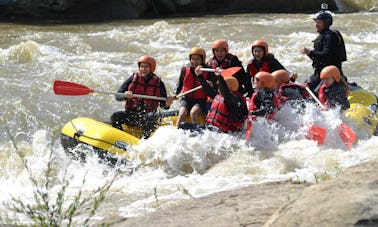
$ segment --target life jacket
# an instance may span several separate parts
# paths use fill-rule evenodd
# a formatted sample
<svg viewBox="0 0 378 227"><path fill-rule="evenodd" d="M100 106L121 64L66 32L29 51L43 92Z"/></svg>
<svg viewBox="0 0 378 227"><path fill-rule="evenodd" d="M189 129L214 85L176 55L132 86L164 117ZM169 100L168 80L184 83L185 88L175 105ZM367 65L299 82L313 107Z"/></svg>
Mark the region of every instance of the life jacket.
<svg viewBox="0 0 378 227"><path fill-rule="evenodd" d="M228 109L224 101L224 97L219 94L214 97L214 98L212 102L211 107L206 117L206 122L215 126L224 132L234 132L239 131L243 128L244 122L246 119L246 115L243 119L237 120L236 120L232 118ZM245 98L238 92L232 94L235 94L245 102Z"/></svg>
<svg viewBox="0 0 378 227"><path fill-rule="evenodd" d="M181 92L185 92L196 87L200 86L201 84L197 76L192 74L191 68L190 66L186 66L185 69L185 75L183 81L183 87L181 91ZM184 96L195 99L199 99L206 100L207 98L207 96L204 89L203 88L198 90L197 90L186 95ZM202 72L202 74L206 81L208 73L206 72Z"/></svg>
<svg viewBox="0 0 378 227"><path fill-rule="evenodd" d="M259 110L261 106L262 100L259 100L259 92L263 91L262 90L258 90L258 91L254 93L250 101L249 108L251 111ZM277 94L276 94L272 91L274 93L273 98L273 103L274 109L272 113L264 115L269 120L273 120L278 109L281 108L282 104Z"/></svg>
<svg viewBox="0 0 378 227"><path fill-rule="evenodd" d="M334 84L329 87L326 87L326 85L322 84L319 90L318 94L318 98L321 103L325 106L330 108L333 107L338 104L342 106L342 109L346 109L349 108L349 102L345 97L345 101L344 103L342 98L337 100L341 102L339 103L332 103L332 99L337 98L335 99L342 97L340 96L340 92L344 90L345 92L345 96L346 98L349 92L348 88L343 84L340 81L339 83L335 82ZM333 98L328 96L327 91L331 96L335 96ZM330 89L335 89L333 90L328 90Z"/></svg>
<svg viewBox="0 0 378 227"><path fill-rule="evenodd" d="M262 71L266 72L271 73L270 66L269 67L269 62L266 60L263 61L261 65L261 67L257 68L255 64L253 62L254 59L250 59L247 65L247 69L249 69L249 71L251 78L254 78L257 73Z"/></svg>
<svg viewBox="0 0 378 227"><path fill-rule="evenodd" d="M154 74L151 74L147 80L140 76L139 73L134 73L133 79L128 88L128 91L132 91L134 95L135 94L139 94L153 96L161 97L161 79ZM134 98L127 101L125 105L126 109L131 109L139 111L156 112L159 104L159 100L146 99L138 98Z"/></svg>
<svg viewBox="0 0 378 227"><path fill-rule="evenodd" d="M211 68L216 69L214 68L220 67L221 69L225 69L229 68L233 66L232 63L232 59L237 56L230 54L227 54L224 60L222 61L220 65L215 57L210 58L208 62L208 64L210 67Z"/></svg>
<svg viewBox="0 0 378 227"><path fill-rule="evenodd" d="M314 49L318 51L322 51L324 44L324 39L327 34L335 35L337 39L337 44L336 49L334 53L333 52L334 56L329 62L322 62L318 59L314 59L314 63L313 66L322 68L329 65L335 65L340 68L342 62L347 60L346 50L345 45L343 38L341 34L338 30L327 30L329 29L326 30L320 34L318 36L314 41Z"/></svg>
<svg viewBox="0 0 378 227"><path fill-rule="evenodd" d="M290 83L282 84L280 87L278 93L279 97L281 101L294 100L300 98L297 96L299 96L303 99L306 99L310 96L309 95L304 86L296 83L288 82ZM298 95L294 96L290 96L290 92L284 92L288 90L288 89L292 90Z"/></svg>

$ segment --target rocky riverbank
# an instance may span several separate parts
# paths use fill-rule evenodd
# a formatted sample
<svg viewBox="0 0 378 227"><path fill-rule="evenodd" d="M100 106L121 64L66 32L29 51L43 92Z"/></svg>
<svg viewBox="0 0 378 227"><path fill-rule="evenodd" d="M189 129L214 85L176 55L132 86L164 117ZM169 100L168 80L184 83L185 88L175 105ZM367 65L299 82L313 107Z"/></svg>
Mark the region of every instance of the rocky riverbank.
<svg viewBox="0 0 378 227"><path fill-rule="evenodd" d="M322 2L328 3L330 10L337 11L338 9L334 0L314 0L310 1L296 0L273 0L269 1L259 0L241 0L237 1L221 0L110 0L106 1L96 0L23 0L19 1L5 0L0 0L0 19L11 21L28 21L33 20L40 21L59 21L74 22L123 19L156 18L199 16L209 14L251 13L259 13L266 12L283 13L316 12Z"/></svg>
<svg viewBox="0 0 378 227"><path fill-rule="evenodd" d="M280 182L256 185L230 191L221 192L204 197L185 201L181 205L161 210L145 216L126 219L118 218L113 219L111 226L240 226L378 226L378 159L349 168L338 177L321 183L312 185L304 183Z"/></svg>

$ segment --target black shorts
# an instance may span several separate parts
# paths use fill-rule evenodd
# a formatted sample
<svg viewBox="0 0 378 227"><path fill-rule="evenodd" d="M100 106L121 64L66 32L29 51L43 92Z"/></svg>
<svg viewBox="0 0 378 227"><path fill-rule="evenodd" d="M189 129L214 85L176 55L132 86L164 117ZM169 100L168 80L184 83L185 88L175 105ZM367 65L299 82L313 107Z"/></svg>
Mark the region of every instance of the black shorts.
<svg viewBox="0 0 378 227"><path fill-rule="evenodd" d="M183 98L180 103L180 107L185 107L189 113L193 106L198 105L201 109L203 113L206 111L206 100L204 99L199 99L187 98Z"/></svg>

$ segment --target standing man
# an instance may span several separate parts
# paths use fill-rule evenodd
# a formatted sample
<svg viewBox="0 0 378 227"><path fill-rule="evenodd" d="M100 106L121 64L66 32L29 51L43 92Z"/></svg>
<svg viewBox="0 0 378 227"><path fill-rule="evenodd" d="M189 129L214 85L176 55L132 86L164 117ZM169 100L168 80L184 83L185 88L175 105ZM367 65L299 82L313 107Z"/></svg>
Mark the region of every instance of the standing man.
<svg viewBox="0 0 378 227"><path fill-rule="evenodd" d="M314 73L304 82L313 92L317 94L321 85L320 73L323 68L330 65L335 65L339 70L342 76L347 82L347 79L344 75L342 71L342 62L347 60L345 46L342 36L339 31L335 30L330 30L333 20L331 13L327 11L328 5L324 3L321 6L321 10L314 16L315 26L316 30L319 34L314 41L314 50L309 50L308 48L304 48L301 50L302 54L308 55L313 61L312 65L314 69Z"/></svg>

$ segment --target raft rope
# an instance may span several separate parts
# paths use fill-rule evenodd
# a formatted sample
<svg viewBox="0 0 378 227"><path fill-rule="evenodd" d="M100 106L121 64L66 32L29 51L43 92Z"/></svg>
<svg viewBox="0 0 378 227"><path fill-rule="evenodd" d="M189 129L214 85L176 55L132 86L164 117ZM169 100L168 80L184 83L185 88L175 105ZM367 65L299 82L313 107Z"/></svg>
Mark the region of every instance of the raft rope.
<svg viewBox="0 0 378 227"><path fill-rule="evenodd" d="M114 144L107 141L92 137L84 135L84 131L80 130L78 130L72 120L70 122L71 124L75 130L76 131L73 136L74 139L78 139L79 137L83 137L93 140L95 140L109 144L109 145L117 147L123 150L124 150L123 148L119 147ZM126 149L125 151L127 151Z"/></svg>

